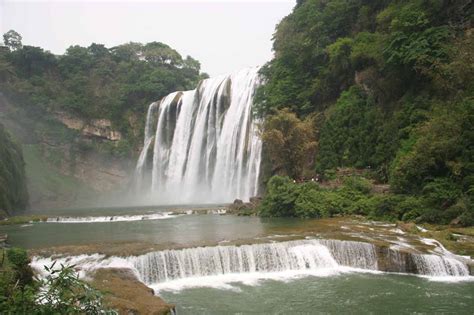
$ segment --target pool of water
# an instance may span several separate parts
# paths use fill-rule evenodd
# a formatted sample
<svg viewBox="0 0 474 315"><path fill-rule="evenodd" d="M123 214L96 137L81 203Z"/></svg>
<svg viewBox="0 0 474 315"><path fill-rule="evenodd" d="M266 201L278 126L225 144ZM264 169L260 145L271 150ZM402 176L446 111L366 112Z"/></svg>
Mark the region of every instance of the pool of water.
<svg viewBox="0 0 474 315"><path fill-rule="evenodd" d="M80 245L117 242L145 242L160 245L170 244L180 247L196 244L216 243L243 238L247 239L257 237L276 228L301 225L303 221L287 219L263 219L256 217L242 217L227 215L209 214L211 215L171 215L162 219L154 220L123 221L115 222L61 223L34 223L22 225L0 226L0 233L8 233L9 244L30 249L68 245ZM105 209L97 210L53 211L49 212L48 216L66 215L73 216L106 215L134 215L148 213L154 213L167 210L169 208L142 208L132 209Z"/></svg>
<svg viewBox="0 0 474 315"><path fill-rule="evenodd" d="M434 282L423 278L405 275L378 274L362 274L356 273L325 277L307 277L285 281L265 280L253 285L234 284L233 289L199 288L185 289L177 292L165 291L158 292L166 301L176 304L178 314L317 314L321 313L340 314L407 314L418 313L425 314L429 313L446 314L472 314L474 307L474 282L446 283Z"/></svg>

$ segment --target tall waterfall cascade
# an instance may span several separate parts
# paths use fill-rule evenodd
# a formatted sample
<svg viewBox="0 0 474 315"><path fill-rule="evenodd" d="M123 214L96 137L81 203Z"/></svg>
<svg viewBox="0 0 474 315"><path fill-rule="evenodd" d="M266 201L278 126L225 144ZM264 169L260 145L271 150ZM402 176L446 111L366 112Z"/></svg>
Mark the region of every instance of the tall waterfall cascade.
<svg viewBox="0 0 474 315"><path fill-rule="evenodd" d="M171 93L159 102L152 103L149 107L146 120L144 144L136 166L135 179L137 190L150 194L151 200L164 204L172 204L228 202L236 198L247 200L258 193L258 181L260 170L262 143L258 133L258 122L252 115L253 98L259 83L258 68L249 68L233 74L203 80L195 90Z"/></svg>

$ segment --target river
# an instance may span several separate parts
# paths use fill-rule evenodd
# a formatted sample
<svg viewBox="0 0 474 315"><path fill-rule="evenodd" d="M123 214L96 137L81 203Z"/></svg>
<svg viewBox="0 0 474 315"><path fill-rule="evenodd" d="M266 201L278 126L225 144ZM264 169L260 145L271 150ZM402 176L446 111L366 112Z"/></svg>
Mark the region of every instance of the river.
<svg viewBox="0 0 474 315"><path fill-rule="evenodd" d="M83 275L100 267L126 268L132 270L139 279L167 301L176 304L178 314L269 313L279 314L296 313L433 313L471 314L474 307L474 280L465 264L465 258L451 254L435 241L404 232L393 224L350 218L342 218L319 220L279 219L222 215L222 206L207 206L86 209L45 211L49 221L15 226L0 226L0 233L8 233L11 245L29 248L36 257L32 266L38 269L58 258L64 263L72 263L83 269ZM53 259L47 256L53 253L61 254ZM414 272L422 275L407 275Z"/></svg>

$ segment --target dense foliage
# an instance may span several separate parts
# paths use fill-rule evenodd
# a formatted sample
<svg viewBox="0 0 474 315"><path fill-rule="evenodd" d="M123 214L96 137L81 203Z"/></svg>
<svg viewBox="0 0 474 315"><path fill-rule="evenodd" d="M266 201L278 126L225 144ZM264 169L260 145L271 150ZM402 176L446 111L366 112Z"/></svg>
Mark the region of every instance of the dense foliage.
<svg viewBox="0 0 474 315"><path fill-rule="evenodd" d="M319 114L314 133L318 136L313 165L308 168L322 174L339 167L348 167L372 170L373 177L379 181L389 183L396 198L409 196L424 206L410 213L406 218L445 223L456 222L472 222L474 194L474 138L473 134L474 118L474 39L472 33L473 7L471 1L425 0L376 1L356 0L307 0L298 2L292 13L277 26L274 42L275 58L261 70L266 82L258 92L258 113L269 119L284 108L289 108L301 119Z"/></svg>
<svg viewBox="0 0 474 315"><path fill-rule="evenodd" d="M287 174L293 178L301 178L305 175L303 172L306 166L311 164L316 144L316 138L314 124L316 119L313 117L308 117L304 120L300 120L296 115L287 109L283 109L276 114L269 117L265 120L263 128L262 139L265 144L265 154L269 156L273 168L271 173L282 173ZM307 161L308 157L311 160Z"/></svg>
<svg viewBox="0 0 474 315"><path fill-rule="evenodd" d="M372 184L367 179L357 176L352 176L345 178L342 184L335 187L322 186L316 182L310 181L303 183L296 183L288 177L274 176L268 182L266 195L258 209L259 215L264 216L275 216L309 218L322 218L340 215L363 215L373 219L394 221L399 220L408 220L418 222L448 222L453 218L459 217L458 225L465 226L474 225L474 214L472 210L472 201L466 198L459 201L444 212L434 208L440 196L439 191L420 197L402 194L379 194L374 192ZM443 190L443 187L433 187L433 189ZM452 191L443 191L446 195Z"/></svg>
<svg viewBox="0 0 474 315"><path fill-rule="evenodd" d="M101 294L96 290L92 288L85 282L79 279L72 266L61 266L57 268L54 263L52 266L45 266L45 270L48 274L45 278L39 280L34 278L32 269L29 265L30 261L25 250L17 248L12 248L7 250L3 249L0 270L0 313L5 314L117 314L103 305Z"/></svg>
<svg viewBox="0 0 474 315"><path fill-rule="evenodd" d="M39 108L52 112L64 111L86 120L105 118L112 120L114 129L121 131L130 142L138 139L132 129L141 131L141 126L134 126L133 115L137 113L141 117L150 103L161 98L172 91L194 88L199 80L207 75L200 73L200 63L188 55L185 59L176 51L167 45L159 42L153 42L145 44L131 42L107 49L104 45L93 43L88 48L76 45L69 47L63 55L55 55L40 48L21 44L21 36L12 30L4 35L4 46L0 47L0 89L13 95L25 105L29 105L33 111Z"/></svg>
<svg viewBox="0 0 474 315"><path fill-rule="evenodd" d="M28 194L26 185L25 168L22 151L20 147L15 143L12 140L10 136L4 128L2 124L0 124L0 216L2 216L1 211L6 211L9 215L15 210L23 210L27 207L28 201Z"/></svg>

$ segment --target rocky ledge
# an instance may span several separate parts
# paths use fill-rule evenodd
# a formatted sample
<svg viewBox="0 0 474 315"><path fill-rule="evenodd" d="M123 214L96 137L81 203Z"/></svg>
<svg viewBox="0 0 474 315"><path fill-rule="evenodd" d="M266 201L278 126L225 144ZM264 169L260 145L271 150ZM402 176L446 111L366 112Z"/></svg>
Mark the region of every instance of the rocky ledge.
<svg viewBox="0 0 474 315"><path fill-rule="evenodd" d="M153 290L146 286L137 279L131 270L125 269L107 268L97 270L93 276L92 285L105 294L104 298L109 307L118 311L119 314L133 314L150 315L173 314L175 306L165 302L159 297L154 294Z"/></svg>
<svg viewBox="0 0 474 315"><path fill-rule="evenodd" d="M92 119L91 121L87 122L79 118L70 115L64 112L56 112L55 117L70 129L79 130L83 136L88 137L93 137L107 140L112 141L118 141L122 139L122 134L118 131L112 129L112 124L110 120L106 119Z"/></svg>

